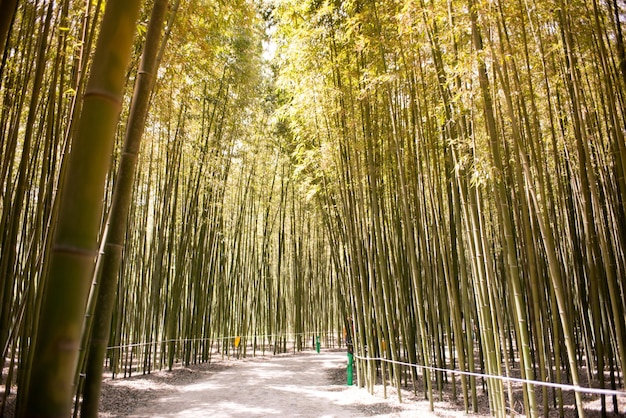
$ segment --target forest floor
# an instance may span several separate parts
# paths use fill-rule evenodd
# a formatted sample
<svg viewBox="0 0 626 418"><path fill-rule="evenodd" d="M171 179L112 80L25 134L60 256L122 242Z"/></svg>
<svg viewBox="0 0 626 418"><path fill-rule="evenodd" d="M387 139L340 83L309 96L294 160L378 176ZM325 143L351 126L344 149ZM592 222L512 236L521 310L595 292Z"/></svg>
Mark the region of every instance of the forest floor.
<svg viewBox="0 0 626 418"><path fill-rule="evenodd" d="M416 396L412 390L402 390L402 403L398 399L397 392L388 385L386 398L382 385L376 385L373 395L365 388L359 388L356 384L350 387L346 383L346 350L323 350L319 354L314 351L307 351L296 354L249 358L241 360L229 359L218 360L207 363L123 379L104 379L100 416L104 418L121 417L213 417L217 418L236 417L334 417L338 418L357 417L454 417L469 416L464 412L462 396L457 400L451 399L451 385L447 385L441 396L441 400L434 401L434 412L430 411L429 403L420 390ZM469 414L473 417L490 417L486 394L479 390L479 414ZM600 417L599 401L585 403L586 417ZM564 411L567 418L577 416L572 405ZM548 416L558 416L558 411L552 410ZM524 410L520 402L518 410Z"/></svg>
<svg viewBox="0 0 626 418"><path fill-rule="evenodd" d="M314 351L307 351L297 354L281 355L238 360L220 360L207 364L198 365L124 379L104 380L100 417L286 417L438 417L463 416L463 404L455 405L449 402L435 402L435 413L430 412L429 404L422 394L415 396L412 392L402 391L403 403L398 402L397 391L387 386L387 399L383 395L383 386L377 386L373 395L356 385L350 386L346 384L346 368L347 358L345 350L322 350L319 354ZM478 417L489 416L486 410L487 415L472 415Z"/></svg>
<svg viewBox="0 0 626 418"><path fill-rule="evenodd" d="M128 378L104 377L99 417L104 418L128 417L133 418L154 417L171 418L200 417L231 418L240 417L322 417L326 418L371 417L379 418L434 417L490 417L487 393L478 387L478 413L465 414L461 392L456 400L452 398L452 384L445 383L442 391L435 393L434 411L432 413L420 383L415 394L411 388L401 390L402 402L398 401L397 390L387 385L386 396L382 384L375 385L373 393L357 386L356 375L352 386L346 385L346 368L347 358L345 349L328 349L317 353L312 350L295 354L249 357L244 359L222 358L218 354L208 363L174 367L172 371L163 370L144 375L139 374ZM585 395L584 406L586 418L601 418L600 402L597 396ZM573 418L577 416L572 392L564 392L564 417ZM0 417L12 418L15 400L14 387ZM517 412L524 411L520 385L512 388L515 397L514 408ZM626 396L618 398L620 412L626 411ZM548 417L560 417L557 409L551 409ZM537 388L537 404L541 405L541 392ZM612 410L612 400L607 398L607 409ZM625 416L608 413L608 417ZM460 382L456 388L460 392ZM514 413L516 417L524 416Z"/></svg>

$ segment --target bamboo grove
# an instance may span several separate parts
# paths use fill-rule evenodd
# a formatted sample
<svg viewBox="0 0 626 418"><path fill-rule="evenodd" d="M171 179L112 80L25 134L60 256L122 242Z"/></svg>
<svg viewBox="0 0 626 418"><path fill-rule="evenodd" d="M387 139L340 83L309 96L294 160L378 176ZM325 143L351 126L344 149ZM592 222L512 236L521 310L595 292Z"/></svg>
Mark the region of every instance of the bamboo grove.
<svg viewBox="0 0 626 418"><path fill-rule="evenodd" d="M387 0L227 1L213 0L95 1L1 0L0 7L0 156L0 347L3 353L1 416L97 416L102 368L120 377L209 360L214 356L241 356L306 349L316 335L330 347L353 325L356 356L492 375L623 390L626 361L626 144L626 55L622 34L626 5L622 0ZM478 411L478 399L486 393L494 416L565 414L570 407L583 417L586 403L598 398L534 385L513 386L498 379L469 377L384 362L357 360L357 383L371 391L376 383L414 389L432 404L450 390L466 412ZM71 276L65 268L68 246L57 243L74 229L79 236L82 275ZM112 66L99 58L106 51L120 55L126 43L131 55L116 60L119 82L109 91ZM56 344L70 354L42 356L51 341L69 330L79 339ZM106 22L128 19L126 35L111 35ZM64 374L63 396L40 383ZM603 410L618 410L620 398L601 396ZM77 183L89 199L75 193Z"/></svg>
<svg viewBox="0 0 626 418"><path fill-rule="evenodd" d="M357 353L416 364L481 372L491 375L517 375L530 380L622 387L625 362L624 279L625 275L624 90L626 78L622 32L623 3L614 1L420 1L283 2L276 8L281 75L278 83L290 100L280 111L302 146L298 158L335 247L332 256L337 273L348 290L350 310L357 330ZM531 416L563 408L562 393L526 385L522 392L523 412ZM512 388L497 379L486 379L491 411L499 417L516 408ZM431 403L451 376L424 371L424 390ZM466 411L476 410L477 379L463 377L458 381ZM372 362L359 362L360 378L370 386L377 371ZM388 366L387 380L400 387L404 371L396 364ZM579 416L584 416L583 394L575 394Z"/></svg>
<svg viewBox="0 0 626 418"><path fill-rule="evenodd" d="M99 234L88 245L101 248L88 264L89 278L77 284L66 274L48 288L52 240L62 206L64 177L74 174L76 183L85 179L68 169L69 151L78 153L79 122L87 113L87 98L106 96L92 93L98 70L111 72L108 66L90 67L109 37L111 51L120 50L119 38L97 35L104 30L107 10L129 3L110 0L105 9L103 2L20 2L11 17L3 1L3 18L10 18L2 64L2 161L1 344L3 351L2 415L15 413L19 416L68 416L71 398L54 400L54 388L44 389L42 373L54 374L59 366L71 379L70 395L77 393L74 414L96 417L103 361L115 376L211 360L211 355L243 355L305 348L313 336L340 326L337 312L341 297L327 253L330 246L323 225L297 196L292 160L268 127L274 99L261 55L265 25L258 7L248 2L187 2L159 0L145 5L138 22L130 16L134 41L129 68L123 68L124 93L118 127L114 129L115 144L103 191L92 193L104 208L97 213ZM48 364L30 341L43 328L42 348L55 332L46 319L58 315L83 334L76 354L60 366ZM96 147L96 135L91 135L91 153L98 163L107 161L107 151ZM91 120L88 130L107 131L101 120ZM242 336L243 344L233 347L233 336ZM89 212L85 202L79 199L80 211ZM91 177L92 188L98 190L97 179ZM79 293L78 286L91 291Z"/></svg>

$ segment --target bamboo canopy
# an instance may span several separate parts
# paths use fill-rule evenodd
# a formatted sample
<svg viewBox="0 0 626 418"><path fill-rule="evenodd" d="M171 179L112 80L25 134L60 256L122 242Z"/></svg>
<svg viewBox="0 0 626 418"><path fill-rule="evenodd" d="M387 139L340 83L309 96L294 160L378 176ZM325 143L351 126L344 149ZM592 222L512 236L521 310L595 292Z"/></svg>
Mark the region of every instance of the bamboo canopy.
<svg viewBox="0 0 626 418"><path fill-rule="evenodd" d="M622 0L379 0L234 0L108 1L0 0L0 347L3 361L0 411L21 416L96 416L103 370L117 377L209 361L215 356L245 356L303 350L344 345L344 329L353 332L356 384L372 392L375 384L411 389L433 405L446 392L459 399L465 412L477 412L480 396L487 396L493 416L564 414L568 406L584 417L587 401L600 399L603 414L620 413L626 363L626 56L623 33L626 5ZM574 400L563 395L575 385Z"/></svg>

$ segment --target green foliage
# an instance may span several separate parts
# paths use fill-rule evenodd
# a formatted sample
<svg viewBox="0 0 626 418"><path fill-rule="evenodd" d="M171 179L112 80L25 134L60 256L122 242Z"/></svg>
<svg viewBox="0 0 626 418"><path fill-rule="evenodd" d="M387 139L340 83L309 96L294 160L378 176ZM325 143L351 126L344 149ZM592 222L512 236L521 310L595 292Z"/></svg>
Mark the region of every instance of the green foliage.
<svg viewBox="0 0 626 418"><path fill-rule="evenodd" d="M624 316L626 161L624 98L626 85L622 34L620 2L576 1L339 0L183 0L161 61L138 163L109 345L171 341L108 351L108 362L115 374L171 366L175 362L208 361L217 345L224 356L234 351L221 337L258 336L257 350L285 351L288 332L333 332L349 314L362 332L355 340L355 351L431 366L504 374L520 373L555 382L576 378L576 369L587 370L592 386L622 382L626 359ZM12 360L10 376L25 376L32 356L27 343L36 329L47 250L53 233L56 191L81 104L103 3L66 2L49 9L50 3L19 2L0 72L1 231L0 274L0 345ZM478 381L466 379L357 362L358 383L372 389L376 379L399 386L401 378L422 384L430 401L449 384L463 397L466 411L477 409ZM147 9L132 28L138 32L116 135L121 140L148 15ZM493 414L520 407L494 379L485 380ZM548 412L550 397L563 409L561 393L543 391L536 406L531 389L523 392L525 414ZM98 219L106 219L122 145L116 148ZM41 97L34 83L38 45L45 47ZM51 30L44 31L46 11L52 9ZM303 348L302 337L294 338L294 348ZM572 347L585 354L582 361L572 353ZM246 343L233 354L245 356Z"/></svg>
<svg viewBox="0 0 626 418"><path fill-rule="evenodd" d="M507 311L507 320L495 314L520 302L520 292L511 293L518 277L523 288L537 287L537 274L551 276L544 284L544 294L525 295L521 304L551 306L534 312L534 321L549 321L549 314L563 308L571 313L560 325L585 328L586 315L577 309L598 296L580 296L567 308L543 298L552 291L561 292L560 275L535 261L552 256L551 233L538 234L527 228L545 216L551 219L558 248L579 248L565 225L580 225L588 210L577 205L577 215L557 202L567 202L571 184L583 185L586 171L577 125L577 96L593 102L592 108L604 107L605 112L591 112L609 126L614 117L623 122L623 112L613 113L601 97L625 86L616 81L618 67L597 67L604 60L596 42L616 35L608 23L609 11L590 1L567 2L563 9L546 2L450 2L276 2L275 15L279 63L278 84L290 100L281 107L281 126L289 126L298 177L309 185L307 196L320 196L319 184L327 184L320 199L341 204L321 205L323 216L334 220L342 238L336 258L346 263L335 268L346 271L345 283L352 301L367 300L356 304L356 315L370 316L370 309L382 309L375 293L361 290L363 285L372 290L372 280L384 287L385 262L410 273L409 257L393 255L372 241L378 232L370 227L362 232L361 224L375 225L380 216L387 222L381 232L387 242L401 241L402 252L411 251L411 243L402 230L408 229L435 241L445 237L438 248L417 240L419 268L407 289L424 284L425 295L398 294L390 309L398 310L405 304L427 305L424 317L446 322L445 312L431 311L430 303L438 298L435 288L450 287L450 282L468 280L483 295L462 287L460 298L487 308L474 316L472 308L465 306L450 314L457 329L478 327L484 351L503 350L507 340L502 330L491 330L491 321L502 326L510 321L517 325L512 334L520 351L528 347L527 332L532 332L532 347L543 347L544 340L563 345L562 335L542 334L525 311ZM621 172L619 157L604 160L604 168L592 154L611 154L607 147L623 146L621 138L586 118L587 134L595 140L588 143L594 176L605 170ZM573 287L585 286L570 269L593 271L593 261L561 255L556 268L571 273L566 281ZM593 229L623 228L593 210ZM496 385L491 389L494 414L504 413L504 395ZM494 357L486 367L493 374L510 368L509 358ZM376 327L393 331L403 319L375 316ZM350 260L363 258L368 270L377 273L372 278ZM544 364L561 360L547 357L540 371L543 380L553 373ZM607 266L602 280L611 287L613 267ZM613 299L615 312L623 310L624 295ZM525 398L527 413L534 414L533 394ZM597 186L610 194L619 192L607 182ZM364 233L373 249L358 247ZM405 223L394 229L392 219L396 213ZM429 341L445 338L428 328ZM454 335L456 347L472 343ZM503 308L496 301L503 295L511 299ZM621 208L612 207L613 217L622 218ZM594 28L591 10L599 12ZM476 26L473 30L471 10L476 12ZM531 194L538 200L532 204L524 197ZM476 48L476 33L484 46ZM525 231L524 239L509 240ZM623 259L619 249L613 262ZM612 344L625 345L620 336ZM384 253L384 262L373 255ZM488 118L496 117L492 129ZM588 250L601 252L601 245ZM606 45L610 55L615 45ZM479 80L483 68L487 78ZM594 354L604 359L605 351ZM569 177L580 170L582 176Z"/></svg>

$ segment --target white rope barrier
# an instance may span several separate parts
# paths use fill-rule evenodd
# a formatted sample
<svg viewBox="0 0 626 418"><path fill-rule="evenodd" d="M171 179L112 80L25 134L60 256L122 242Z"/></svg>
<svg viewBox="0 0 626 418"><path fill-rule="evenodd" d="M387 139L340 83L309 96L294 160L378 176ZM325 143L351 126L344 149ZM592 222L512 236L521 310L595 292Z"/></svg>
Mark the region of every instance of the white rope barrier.
<svg viewBox="0 0 626 418"><path fill-rule="evenodd" d="M519 378L450 369L422 365L392 360L381 357L367 357L354 354L354 358L365 361L381 361L389 363L435 371L473 377L497 379L506 382L510 382L542 386L583 393L610 396L626 396L626 391L585 387L583 386L541 381ZM184 343L191 342L216 341L233 340L238 337L242 339L263 338L292 337L310 335L328 335L329 333L318 334L314 332L309 332L305 333L295 333L279 334L236 336L214 337L187 339L172 339L154 342L147 342L107 347L107 350L140 347L149 345L162 344L174 342Z"/></svg>
<svg viewBox="0 0 626 418"><path fill-rule="evenodd" d="M610 396L626 396L626 391L620 390L603 389L584 387L577 385L572 385L540 381L511 377L485 374L459 370L441 368L396 361L380 357L365 357L354 354L355 359L367 361L383 361L389 363L425 369L429 370L476 377L480 377L496 379L503 381L551 387L576 392Z"/></svg>

